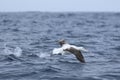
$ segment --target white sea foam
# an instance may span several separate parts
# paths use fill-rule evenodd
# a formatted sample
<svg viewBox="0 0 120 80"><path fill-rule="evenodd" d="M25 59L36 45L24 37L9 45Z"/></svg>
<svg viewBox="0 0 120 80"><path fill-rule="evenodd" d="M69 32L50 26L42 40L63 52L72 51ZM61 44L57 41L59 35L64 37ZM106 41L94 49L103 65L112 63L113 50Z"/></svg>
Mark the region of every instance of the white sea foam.
<svg viewBox="0 0 120 80"><path fill-rule="evenodd" d="M22 55L22 49L19 47L11 48L7 46L6 47L6 43L4 46L3 55L9 55L13 54L14 56L19 57Z"/></svg>
<svg viewBox="0 0 120 80"><path fill-rule="evenodd" d="M18 57L20 57L22 54L22 49L20 47L16 47L14 51L14 55Z"/></svg>
<svg viewBox="0 0 120 80"><path fill-rule="evenodd" d="M41 58L50 57L50 54L43 52L35 55L37 55L37 56Z"/></svg>

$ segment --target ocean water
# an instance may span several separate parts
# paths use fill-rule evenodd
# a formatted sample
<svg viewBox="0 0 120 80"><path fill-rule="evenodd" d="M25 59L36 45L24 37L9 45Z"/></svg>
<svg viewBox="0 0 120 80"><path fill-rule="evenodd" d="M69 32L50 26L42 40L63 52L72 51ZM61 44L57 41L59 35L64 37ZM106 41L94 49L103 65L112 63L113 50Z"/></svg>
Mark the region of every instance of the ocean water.
<svg viewBox="0 0 120 80"><path fill-rule="evenodd" d="M14 13L0 13L0 80L119 80L120 78L120 13L61 13L29 12L18 12ZM82 52L86 61L86 63L81 63L76 59L74 55L70 54L71 55L51 55L54 48L60 47L58 43L56 41L60 39L64 39L70 43L71 44L73 44L77 46L82 46L88 50L88 52ZM6 44L12 47L18 47L22 50L22 54L19 58L13 55L4 55L5 46L4 45Z"/></svg>

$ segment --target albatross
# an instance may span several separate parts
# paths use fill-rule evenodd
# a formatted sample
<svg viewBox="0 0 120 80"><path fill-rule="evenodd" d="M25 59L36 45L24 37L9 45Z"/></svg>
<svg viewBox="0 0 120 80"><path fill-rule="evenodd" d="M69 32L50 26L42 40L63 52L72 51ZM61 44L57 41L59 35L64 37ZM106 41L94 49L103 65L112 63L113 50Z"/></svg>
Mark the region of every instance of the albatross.
<svg viewBox="0 0 120 80"><path fill-rule="evenodd" d="M80 62L85 63L85 61L84 57L81 52L82 51L88 51L86 49L82 47L78 47L73 45L68 44L65 40L59 40L58 43L59 43L61 47L59 48L54 48L53 50L53 54L62 54L62 55L69 52L70 53L76 56L76 57Z"/></svg>

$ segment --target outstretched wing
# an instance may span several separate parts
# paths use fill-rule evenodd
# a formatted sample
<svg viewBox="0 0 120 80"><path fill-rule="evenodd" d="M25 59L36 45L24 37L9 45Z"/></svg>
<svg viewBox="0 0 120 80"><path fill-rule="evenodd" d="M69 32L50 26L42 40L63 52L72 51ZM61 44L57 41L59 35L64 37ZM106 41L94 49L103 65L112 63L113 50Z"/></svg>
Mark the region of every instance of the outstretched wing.
<svg viewBox="0 0 120 80"><path fill-rule="evenodd" d="M78 60L83 63L85 63L84 57L83 56L80 50L76 50L75 48L71 47L68 49L65 50L68 51L75 55Z"/></svg>

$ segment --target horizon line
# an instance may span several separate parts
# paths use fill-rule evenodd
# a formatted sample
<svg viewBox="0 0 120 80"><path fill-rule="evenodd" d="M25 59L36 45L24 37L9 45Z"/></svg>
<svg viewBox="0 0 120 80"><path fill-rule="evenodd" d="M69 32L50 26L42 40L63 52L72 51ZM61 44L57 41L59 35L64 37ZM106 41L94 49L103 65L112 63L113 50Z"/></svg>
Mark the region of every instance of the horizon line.
<svg viewBox="0 0 120 80"><path fill-rule="evenodd" d="M28 10L25 11L0 11L0 13L19 13L20 12L20 13L24 12L22 13L27 12L36 12L49 13L120 13L120 11L43 11L31 10L26 11Z"/></svg>

